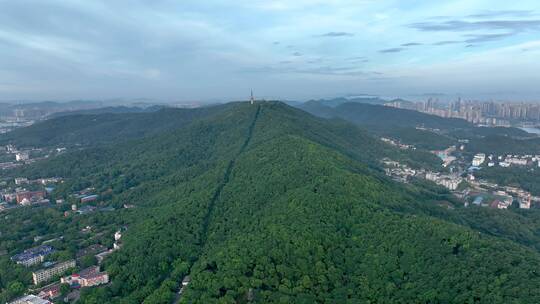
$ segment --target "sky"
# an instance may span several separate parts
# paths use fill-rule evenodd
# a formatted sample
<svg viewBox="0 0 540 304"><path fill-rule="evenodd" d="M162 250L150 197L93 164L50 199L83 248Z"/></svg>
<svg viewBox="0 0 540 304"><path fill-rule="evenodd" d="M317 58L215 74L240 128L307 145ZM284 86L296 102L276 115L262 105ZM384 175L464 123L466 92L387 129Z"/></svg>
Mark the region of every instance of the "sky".
<svg viewBox="0 0 540 304"><path fill-rule="evenodd" d="M366 94L382 96L421 98L430 95L499 100L540 101L540 0L460 0L452 1L436 0L207 0L203 1L131 0L0 0L0 100L54 100L132 98L145 98L166 101L206 101L247 99L252 88L257 98L297 100Z"/></svg>

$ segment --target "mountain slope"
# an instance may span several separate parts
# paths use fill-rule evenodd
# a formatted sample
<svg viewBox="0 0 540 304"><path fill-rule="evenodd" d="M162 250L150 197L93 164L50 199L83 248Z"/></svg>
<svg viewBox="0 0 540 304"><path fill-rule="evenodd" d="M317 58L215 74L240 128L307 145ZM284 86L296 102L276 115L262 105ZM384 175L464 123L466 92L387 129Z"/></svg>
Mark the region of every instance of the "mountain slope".
<svg viewBox="0 0 540 304"><path fill-rule="evenodd" d="M327 117L338 117L358 124L372 126L388 126L411 127L422 126L430 128L446 129L463 128L469 128L473 125L462 119L450 119L422 113L417 111L395 108L381 105L377 105L349 102L340 104L334 108L329 107L323 108L323 105L316 103L307 103L301 106L302 109L314 114L324 113L323 115Z"/></svg>
<svg viewBox="0 0 540 304"><path fill-rule="evenodd" d="M106 260L104 267L111 274L112 283L106 287L83 290L80 303L170 303L182 278L189 273L192 281L181 298L182 303L532 303L540 301L540 290L530 287L540 283L540 253L532 247L509 238L482 233L467 224L459 212L443 208L431 202L438 199L436 194L414 185L401 185L386 178L377 166L381 157L406 158L405 152L386 145L350 124L316 118L304 112L277 102L258 102L254 105L237 103L178 128L152 137L78 151L36 164L35 174L64 174L66 181L54 194L63 197L72 191L93 185L97 192L109 195L105 203L117 206L129 201L138 207L119 214L122 223L129 226L123 238L123 247Z"/></svg>
<svg viewBox="0 0 540 304"><path fill-rule="evenodd" d="M518 128L488 127L477 127L463 119L445 118L412 110L396 108L387 106L349 102L341 103L334 107L328 106L325 102L311 101L298 106L300 108L316 116L327 118L340 118L368 129L375 134L396 139L403 143L415 145L416 147L429 150L444 149L451 145L457 144L457 139L465 138L471 140L475 147L482 146L488 141L492 146L500 143L488 137L502 136L504 141L514 141L522 143L518 146L531 144L535 137ZM478 150L474 147L473 152L486 152Z"/></svg>
<svg viewBox="0 0 540 304"><path fill-rule="evenodd" d="M332 149L326 148L304 137L286 134L249 149L238 158L229 183L224 187L214 213L219 215L210 227L211 234L202 259L195 264L193 273L193 287L186 293L186 302L210 303L218 299L228 302L244 302L250 297L259 303L279 302L308 303L321 302L445 302L462 303L470 301L493 303L521 297L515 290L522 274L515 273L514 257L507 253L517 251L529 258L515 262L534 267L539 266L538 253L520 246L480 235L471 230L426 216L404 214L393 211L392 205L405 200L402 194L368 172L364 167ZM265 120L277 114L263 107L258 124L265 126ZM255 127L254 138L267 137L268 129ZM502 281L492 283L495 268L502 273ZM490 254L481 254L487 246L494 251ZM489 266L498 262L502 266L495 267ZM487 287L491 294L482 294ZM275 176L277 171L285 174Z"/></svg>
<svg viewBox="0 0 540 304"><path fill-rule="evenodd" d="M77 114L63 115L40 122L26 128L15 129L11 132L0 135L0 144L14 144L19 147L46 146L56 146L61 145L68 146L83 145L83 146L122 141L127 139L140 138L181 127L191 122L221 110L224 106L206 107L194 109L187 109L165 108L154 112L134 113L113 113L107 112L101 113L97 110L92 110L87 114ZM95 115L92 111L98 111Z"/></svg>
<svg viewBox="0 0 540 304"><path fill-rule="evenodd" d="M91 115L109 113L113 114L136 113L154 112L159 110L165 108L164 106L160 106L156 105L157 106L151 106L146 108L123 106L114 106L106 107L91 109L87 109L71 111L57 112L47 117L49 119L56 118L64 116L73 115Z"/></svg>

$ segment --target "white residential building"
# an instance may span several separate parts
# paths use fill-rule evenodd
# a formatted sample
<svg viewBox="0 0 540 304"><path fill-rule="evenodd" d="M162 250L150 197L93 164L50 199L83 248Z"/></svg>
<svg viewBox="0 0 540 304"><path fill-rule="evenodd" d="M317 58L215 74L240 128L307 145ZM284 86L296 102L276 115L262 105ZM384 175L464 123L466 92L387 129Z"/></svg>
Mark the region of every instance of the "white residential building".
<svg viewBox="0 0 540 304"><path fill-rule="evenodd" d="M445 178L440 181L439 184L449 189L450 190L456 190L461 182L461 178Z"/></svg>
<svg viewBox="0 0 540 304"><path fill-rule="evenodd" d="M512 165L519 165L523 166L527 165L528 161L526 158L520 158L515 157L511 158L506 158L506 162Z"/></svg>
<svg viewBox="0 0 540 304"><path fill-rule="evenodd" d="M33 272L33 281L36 286L42 282L45 282L49 280L55 276L63 273L67 270L71 268L75 267L75 260L70 260L68 261L59 263L50 268L47 268L39 270L35 272Z"/></svg>
<svg viewBox="0 0 540 304"><path fill-rule="evenodd" d="M18 177L20 178L15 178L14 181L16 185L20 185L29 183L28 182L28 179L23 177Z"/></svg>
<svg viewBox="0 0 540 304"><path fill-rule="evenodd" d="M510 163L506 162L499 162L499 166L506 168L510 166Z"/></svg>
<svg viewBox="0 0 540 304"><path fill-rule="evenodd" d="M29 159L29 153L27 152L19 152L17 153L16 154L16 161L24 161Z"/></svg>
<svg viewBox="0 0 540 304"><path fill-rule="evenodd" d="M486 156L484 153L478 153L480 154L476 154L473 158L472 165L475 166L479 166L485 162Z"/></svg>

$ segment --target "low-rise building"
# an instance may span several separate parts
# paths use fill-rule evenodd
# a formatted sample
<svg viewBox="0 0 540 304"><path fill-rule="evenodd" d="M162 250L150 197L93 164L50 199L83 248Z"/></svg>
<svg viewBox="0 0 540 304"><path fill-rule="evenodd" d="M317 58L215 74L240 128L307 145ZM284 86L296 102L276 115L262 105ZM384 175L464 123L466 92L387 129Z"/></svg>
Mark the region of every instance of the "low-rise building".
<svg viewBox="0 0 540 304"><path fill-rule="evenodd" d="M17 203L21 204L25 201L31 202L35 202L43 200L45 197L45 191L22 191L16 193L16 199Z"/></svg>
<svg viewBox="0 0 540 304"><path fill-rule="evenodd" d="M34 295L27 295L22 297L21 297L9 303L10 304L52 304L52 302Z"/></svg>
<svg viewBox="0 0 540 304"><path fill-rule="evenodd" d="M28 183L28 179L23 177L17 177L19 178L15 178L14 181L16 185L21 185L26 184Z"/></svg>
<svg viewBox="0 0 540 304"><path fill-rule="evenodd" d="M54 252L54 247L47 245L43 245L28 249L19 254L12 256L11 260L17 263L23 265L27 267L35 265L43 262L45 257L50 254Z"/></svg>
<svg viewBox="0 0 540 304"><path fill-rule="evenodd" d="M37 296L43 299L53 299L58 297L61 293L61 291L60 284L57 283L52 285L42 288L39 292Z"/></svg>
<svg viewBox="0 0 540 304"><path fill-rule="evenodd" d="M450 190L456 190L461 182L463 180L460 178L443 178L445 179L441 179L438 183L443 186Z"/></svg>
<svg viewBox="0 0 540 304"><path fill-rule="evenodd" d="M80 198L80 202L82 203L86 203L90 202L95 201L98 199L98 195L86 195L88 196L84 196Z"/></svg>
<svg viewBox="0 0 540 304"><path fill-rule="evenodd" d="M26 151L22 151L24 152L20 152L16 153L16 161L25 161L29 159L29 153Z"/></svg>
<svg viewBox="0 0 540 304"><path fill-rule="evenodd" d="M486 157L484 153L477 153L473 158L472 165L477 167L484 163Z"/></svg>
<svg viewBox="0 0 540 304"><path fill-rule="evenodd" d="M511 200L510 202L506 200L503 201L496 199L492 201L490 205L491 208L502 209L507 209L511 204Z"/></svg>
<svg viewBox="0 0 540 304"><path fill-rule="evenodd" d="M49 280L55 276L60 275L69 269L75 267L75 260L71 260L59 263L58 263L49 268L42 269L32 273L34 285L37 285L41 283Z"/></svg>
<svg viewBox="0 0 540 304"><path fill-rule="evenodd" d="M512 165L515 165L524 166L528 164L528 160L525 158L521 158L513 157L511 158L507 158L504 160L508 163Z"/></svg>
<svg viewBox="0 0 540 304"><path fill-rule="evenodd" d="M86 214L90 213L95 212L97 208L96 207L87 205L88 206L84 206L77 210L76 211L77 213L83 215L81 214Z"/></svg>
<svg viewBox="0 0 540 304"><path fill-rule="evenodd" d="M92 266L85 269L66 277L61 278L61 283L66 283L75 288L84 287L88 287L95 286L108 283L109 281L109 277L107 272L100 272L100 266Z"/></svg>

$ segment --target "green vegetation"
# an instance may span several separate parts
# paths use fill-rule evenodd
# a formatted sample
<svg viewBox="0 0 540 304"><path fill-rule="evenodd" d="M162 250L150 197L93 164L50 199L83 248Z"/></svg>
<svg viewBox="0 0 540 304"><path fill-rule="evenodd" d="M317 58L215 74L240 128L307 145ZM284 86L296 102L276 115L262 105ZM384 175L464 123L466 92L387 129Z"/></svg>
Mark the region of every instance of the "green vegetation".
<svg viewBox="0 0 540 304"><path fill-rule="evenodd" d="M340 118L358 125L377 135L382 135L399 140L403 143L415 145L418 149L433 150L443 149L456 144L458 139L469 139L470 143L466 150L476 153L490 151L501 154L506 153L535 153L539 150L540 139L522 130L515 128L499 128L477 127L465 120L453 118L445 118L412 110L402 109L379 105L353 102L347 102L343 101L330 107L328 102L310 101L298 107L316 116L327 118ZM426 128L423 130L417 129L417 127Z"/></svg>
<svg viewBox="0 0 540 304"><path fill-rule="evenodd" d="M536 196L540 196L540 168L520 167L513 166L508 168L496 167L488 167L476 172L476 175L481 178L492 181L499 184L521 187Z"/></svg>
<svg viewBox="0 0 540 304"><path fill-rule="evenodd" d="M394 108L385 106L351 102L347 103L343 103L334 108L326 107L316 103L307 103L301 106L301 108L311 113L313 108L318 109L321 116L334 117L338 117L357 124L369 126L379 126L410 127L423 126L427 128L442 129L456 129L471 128L473 125L462 119L448 119L411 110Z"/></svg>
<svg viewBox="0 0 540 304"><path fill-rule="evenodd" d="M18 147L80 146L92 146L102 143L112 143L124 140L159 134L163 132L181 127L196 119L201 118L221 109L218 107L208 107L210 108L188 109L165 108L158 111L147 113L121 113L79 114L57 117L38 123L26 128L17 129L0 137L0 144L4 145L10 143L14 144ZM93 113L98 111L94 110L81 113Z"/></svg>
<svg viewBox="0 0 540 304"><path fill-rule="evenodd" d="M529 154L536 155L540 150L540 138L524 139L508 137L509 136L492 135L484 137L471 139L467 147L467 151L474 153L477 153L489 151L489 153L496 155L517 154L522 155Z"/></svg>
<svg viewBox="0 0 540 304"><path fill-rule="evenodd" d="M47 215L36 208L16 210L0 227L11 230L0 239L10 254L30 246L34 235L63 233L65 239L54 246L71 253L91 243L78 232L90 222L97 228L95 242L104 243L118 227L124 226L123 247L105 260L104 268L111 275L112 283L103 287L82 290L80 303L171 303L183 277L188 274L193 278L181 299L182 303L532 303L540 302L540 290L531 287L540 283L540 252L538 246L539 217L537 213L524 214L508 211L513 219L524 226L514 225L499 210L465 209L443 188L421 181L405 185L390 181L381 171L379 160L384 157L419 166L436 166L435 156L417 151L401 150L383 143L357 127L342 121L324 120L277 102L258 102L254 105L238 103L208 110L212 112L173 129L142 139L135 138L72 152L11 172L15 176L61 176L67 178L52 195L66 198L71 192L92 186L101 197L99 205L119 207L128 202L137 208L63 218L61 205L47 210ZM25 278L16 279L0 273L3 292L7 293L13 280L26 284ZM17 226L27 216L32 222Z"/></svg>

